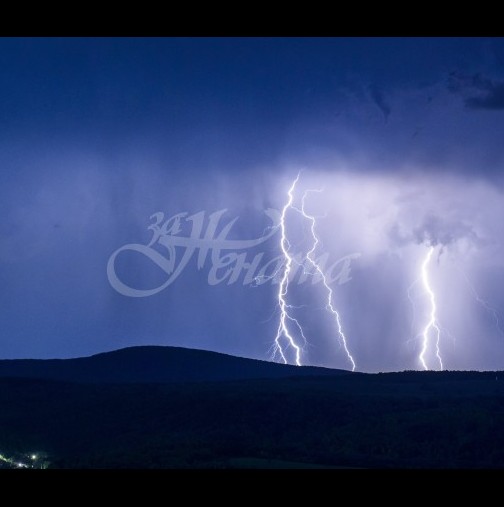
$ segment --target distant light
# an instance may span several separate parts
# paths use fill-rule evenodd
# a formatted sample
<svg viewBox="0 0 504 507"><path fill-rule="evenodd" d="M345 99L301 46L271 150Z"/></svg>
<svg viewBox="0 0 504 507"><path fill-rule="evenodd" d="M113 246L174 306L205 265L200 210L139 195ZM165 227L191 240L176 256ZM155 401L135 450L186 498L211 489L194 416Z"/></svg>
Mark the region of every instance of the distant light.
<svg viewBox="0 0 504 507"><path fill-rule="evenodd" d="M31 454L31 459L34 460L38 459L37 458L37 455L33 454L32 456Z"/></svg>

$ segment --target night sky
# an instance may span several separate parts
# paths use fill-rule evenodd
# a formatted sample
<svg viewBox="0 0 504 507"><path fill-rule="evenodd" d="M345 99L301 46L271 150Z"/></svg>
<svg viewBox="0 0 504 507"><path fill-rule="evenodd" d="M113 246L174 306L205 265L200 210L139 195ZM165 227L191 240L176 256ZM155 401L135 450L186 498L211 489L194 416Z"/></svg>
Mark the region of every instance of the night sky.
<svg viewBox="0 0 504 507"><path fill-rule="evenodd" d="M245 281L247 269L225 274L237 258L250 263L258 255L258 270L270 262L269 274L280 276L284 267L273 262L282 254L277 220L293 180L300 175L284 226L292 253L306 254L312 247L310 221L299 214L305 190L305 211L316 218L317 256L326 255L328 265L350 255L349 272L329 284L358 371L423 369L418 357L430 308L420 269L430 247L435 249L427 271L436 301L443 364L446 369L504 369L504 39L201 39L0 39L0 358L77 357L134 345L155 344L198 348L269 360L279 321L278 285L260 277ZM304 284L292 279L288 301L307 338L301 363L349 368L332 316L325 310L327 291L308 274ZM116 290L106 269L112 254L126 245L144 245L135 251L129 247L117 254L114 269L121 282L141 292L162 286L190 248L183 245L198 221L206 232L212 214L224 209L210 243L198 245L177 277L163 289L145 297L133 297ZM164 240L181 239L176 247L152 239L156 212L172 219L165 228ZM263 242L247 249L217 250L216 243L259 239L269 235ZM429 368L439 368L431 349L427 356ZM225 238L215 240L225 225L231 224Z"/></svg>

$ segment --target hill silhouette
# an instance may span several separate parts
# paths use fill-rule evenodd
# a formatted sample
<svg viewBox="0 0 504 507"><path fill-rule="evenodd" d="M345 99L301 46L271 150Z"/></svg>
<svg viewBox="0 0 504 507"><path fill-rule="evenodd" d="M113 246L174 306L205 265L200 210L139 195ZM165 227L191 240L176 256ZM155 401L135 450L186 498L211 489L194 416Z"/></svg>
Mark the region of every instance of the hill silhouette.
<svg viewBox="0 0 504 507"><path fill-rule="evenodd" d="M165 347L136 347L79 359L40 361L0 361L0 468L13 467L12 463L30 463L30 456L38 455L52 468L451 468L504 468L504 374L500 372L436 372L414 371L380 374L362 374L328 369L286 366L202 351Z"/></svg>
<svg viewBox="0 0 504 507"><path fill-rule="evenodd" d="M347 371L316 367L301 367L232 356L214 352L176 347L158 346L138 346L99 354L88 357L71 359L33 360L0 360L0 377L16 377L90 383L152 383L221 381L254 379L270 379L297 376L319 376L347 374Z"/></svg>

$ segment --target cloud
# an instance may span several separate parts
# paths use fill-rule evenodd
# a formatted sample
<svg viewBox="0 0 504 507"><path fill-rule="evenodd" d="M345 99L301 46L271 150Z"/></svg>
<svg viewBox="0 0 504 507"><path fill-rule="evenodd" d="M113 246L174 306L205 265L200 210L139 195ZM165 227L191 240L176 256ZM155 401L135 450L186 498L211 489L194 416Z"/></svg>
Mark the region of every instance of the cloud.
<svg viewBox="0 0 504 507"><path fill-rule="evenodd" d="M389 117L391 113L391 107L387 102L381 90L373 86L369 89L371 98L380 110L385 118L385 122L387 122Z"/></svg>
<svg viewBox="0 0 504 507"><path fill-rule="evenodd" d="M472 227L461 221L448 221L438 216L430 214L426 216L420 226L416 227L412 232L412 239L418 244L426 243L432 246L439 246L437 245L447 246L454 243L460 239L467 238L476 243L480 240Z"/></svg>
<svg viewBox="0 0 504 507"><path fill-rule="evenodd" d="M504 83L498 83L494 84L493 88L485 94L481 96L470 97L464 101L468 108L477 109L483 109L504 110Z"/></svg>
<svg viewBox="0 0 504 507"><path fill-rule="evenodd" d="M455 72L451 72L449 77L448 84L448 90L454 93L461 94L464 98L464 103L467 108L472 109L504 110L504 81L491 79L480 74L469 75L463 75Z"/></svg>

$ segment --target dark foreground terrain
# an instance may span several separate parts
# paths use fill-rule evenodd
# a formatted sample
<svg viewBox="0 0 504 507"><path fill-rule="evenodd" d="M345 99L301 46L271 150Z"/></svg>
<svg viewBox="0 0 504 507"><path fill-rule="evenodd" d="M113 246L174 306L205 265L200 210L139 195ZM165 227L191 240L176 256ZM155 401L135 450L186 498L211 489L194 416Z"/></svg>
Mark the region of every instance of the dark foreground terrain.
<svg viewBox="0 0 504 507"><path fill-rule="evenodd" d="M200 351L168 348L132 348L84 359L52 362L0 362L0 463L0 467L11 468L24 463L31 467L30 456L44 456L44 466L76 468L173 468L322 468L331 467L481 468L504 467L504 374L471 372L410 372L369 375L319 369L292 368ZM163 359L172 365L171 372L164 372Z"/></svg>

